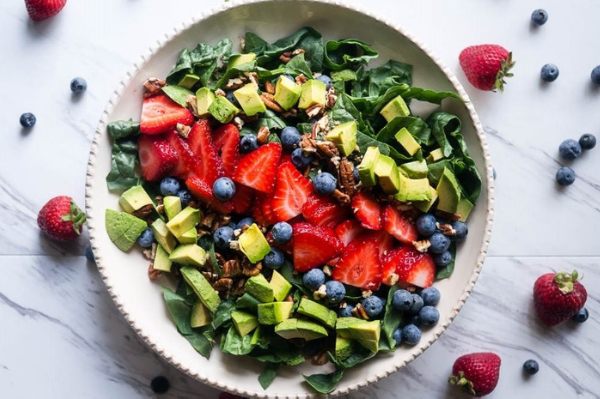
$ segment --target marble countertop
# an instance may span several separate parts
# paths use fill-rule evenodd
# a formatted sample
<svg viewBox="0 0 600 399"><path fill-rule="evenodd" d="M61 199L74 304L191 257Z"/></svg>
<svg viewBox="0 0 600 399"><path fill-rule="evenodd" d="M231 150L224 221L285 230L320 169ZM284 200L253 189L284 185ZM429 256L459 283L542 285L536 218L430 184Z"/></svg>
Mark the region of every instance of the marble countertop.
<svg viewBox="0 0 600 399"><path fill-rule="evenodd" d="M570 187L558 188L553 177L561 162L556 151L561 141L590 131L600 138L600 90L590 84L589 73L600 61L598 50L600 2L592 0L571 1L547 0L536 3L501 0L473 0L402 2L348 0L405 27L423 41L467 83L456 56L465 46L488 42L501 44L513 51L517 66L503 94L484 93L465 85L485 127L496 171L496 213L489 255L472 296L449 329L430 349L407 367L375 385L348 396L355 398L446 398L461 397L446 383L454 358L468 352L490 350L502 356L501 382L489 398L597 398L600 394L600 294L600 147L572 162L578 180ZM167 375L172 386L165 398L217 398L219 392L187 377L163 362L136 337L110 300L95 267L85 260L86 236L69 246L49 241L40 234L36 224L37 211L49 198L61 194L71 195L83 207L86 165L94 127L112 91L133 63L152 42L184 19L224 4L222 0L178 0L176 12L164 12L162 0L88 0L84 2L70 1L57 17L37 25L29 20L22 1L0 2L0 54L4 89L0 92L3 145L0 150L0 208L4 214L0 229L0 379L3 398L141 398L153 396L148 384L155 375ZM532 287L536 278L545 272L576 268L584 276L591 318L582 325L567 324L550 329L542 328L532 316ZM551 84L540 83L539 70L547 62L560 67L559 79ZM538 29L530 27L529 16L535 7L543 7L549 12L549 23ZM68 84L76 75L86 77L89 87L82 97L72 97ZM540 363L540 373L527 379L522 375L522 363L531 357ZM22 112L34 112L38 123L30 132L20 128L19 117Z"/></svg>

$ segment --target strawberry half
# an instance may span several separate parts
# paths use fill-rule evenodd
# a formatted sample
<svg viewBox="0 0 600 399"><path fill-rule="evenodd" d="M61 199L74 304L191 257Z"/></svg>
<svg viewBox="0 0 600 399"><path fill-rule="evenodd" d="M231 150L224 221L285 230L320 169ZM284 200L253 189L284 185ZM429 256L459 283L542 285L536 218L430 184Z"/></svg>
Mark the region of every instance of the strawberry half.
<svg viewBox="0 0 600 399"><path fill-rule="evenodd" d="M255 198L253 211L253 215L257 220L261 220L263 222L261 224L265 226L274 224L278 222L278 220L273 210L272 205L273 195L267 195L262 193L258 193Z"/></svg>
<svg viewBox="0 0 600 399"><path fill-rule="evenodd" d="M324 228L312 225L308 223L298 223L293 226L293 254L294 270L302 272L306 272L311 269L321 265L340 254L342 248L342 244L331 229Z"/></svg>
<svg viewBox="0 0 600 399"><path fill-rule="evenodd" d="M168 131L173 128L179 123L186 125L192 124L194 120L192 113L187 109L176 103L164 94L160 94L144 99L142 109L140 128L141 133L148 134L159 134Z"/></svg>
<svg viewBox="0 0 600 399"><path fill-rule="evenodd" d="M364 231L364 229L359 221L355 219L350 219L338 224L335 228L335 232L338 237L342 242L345 247L356 238L361 235Z"/></svg>
<svg viewBox="0 0 600 399"><path fill-rule="evenodd" d="M241 158L233 177L233 180L259 191L270 194L273 190L277 168L281 154L282 149L280 144L276 143L270 143L262 146Z"/></svg>
<svg viewBox="0 0 600 399"><path fill-rule="evenodd" d="M221 202L214 197L212 187L202 180L196 177L190 177L185 182L192 195L205 204L210 206L217 212L221 214L227 214L233 212L233 204L231 201Z"/></svg>
<svg viewBox="0 0 600 399"><path fill-rule="evenodd" d="M383 258L382 281L388 285L395 280L392 275L395 273L398 277L399 281L417 286L423 288L431 286L434 282L436 271L436 267L431 255L427 253L421 253L411 246L402 246L391 251Z"/></svg>
<svg viewBox="0 0 600 399"><path fill-rule="evenodd" d="M379 255L381 260L392 250L395 245L396 241L392 235L383 230L378 231L368 231L363 235L375 238L377 240L378 244Z"/></svg>
<svg viewBox="0 0 600 399"><path fill-rule="evenodd" d="M402 243L411 244L418 239L418 233L416 227L408 217L400 211L395 208L391 205L387 205L384 209L382 215L383 229L393 236Z"/></svg>
<svg viewBox="0 0 600 399"><path fill-rule="evenodd" d="M225 176L232 177L238 164L240 155L239 151L240 137L239 130L233 124L226 124L215 130L213 137L214 145L222 161Z"/></svg>
<svg viewBox="0 0 600 399"><path fill-rule="evenodd" d="M312 192L312 183L299 172L293 164L286 163L279 166L273 199L271 203L274 212L277 217L278 221L286 221L302 213L303 206Z"/></svg>
<svg viewBox="0 0 600 399"><path fill-rule="evenodd" d="M191 151L195 154L199 166L197 176L212 187L217 178L224 176L222 161L218 156L217 151L213 143L211 129L207 120L203 119L194 124L187 138L187 142Z"/></svg>
<svg viewBox="0 0 600 399"><path fill-rule="evenodd" d="M381 266L379 258L379 251L378 247L379 243L376 237L368 235L363 235L350 243L344 250L332 272L332 278L348 285L364 289L375 290L379 288L381 281Z"/></svg>
<svg viewBox="0 0 600 399"><path fill-rule="evenodd" d="M365 228L373 230L382 230L381 210L381 206L375 197L365 192L359 192L353 197L351 205L353 211L356 217L361 223L361 225Z"/></svg>
<svg viewBox="0 0 600 399"><path fill-rule="evenodd" d="M158 181L167 176L172 172L178 163L177 154L173 148L163 136L149 136L141 135L138 141L138 153L140 162L142 177L148 181Z"/></svg>
<svg viewBox="0 0 600 399"><path fill-rule="evenodd" d="M241 214L247 213L250 209L254 200L255 196L254 190L248 187L238 183L235 184L236 191L231 201L233 204L234 212Z"/></svg>
<svg viewBox="0 0 600 399"><path fill-rule="evenodd" d="M172 175L180 178L185 179L191 176L197 176L200 168L196 157L189 147L186 140L181 137L175 130L165 135L168 142L173 148L177 155L177 164L172 171Z"/></svg>
<svg viewBox="0 0 600 399"><path fill-rule="evenodd" d="M350 211L349 207L341 205L332 199L313 194L308 197L302 208L302 214L307 221L315 225L329 228L333 228L349 216Z"/></svg>

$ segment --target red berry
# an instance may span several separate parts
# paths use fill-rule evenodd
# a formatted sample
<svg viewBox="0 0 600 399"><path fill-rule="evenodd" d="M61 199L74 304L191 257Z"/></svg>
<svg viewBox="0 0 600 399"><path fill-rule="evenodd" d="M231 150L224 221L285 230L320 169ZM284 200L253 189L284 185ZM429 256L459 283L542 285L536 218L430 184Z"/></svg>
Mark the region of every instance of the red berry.
<svg viewBox="0 0 600 399"><path fill-rule="evenodd" d="M391 205L388 205L384 208L382 217L383 221L383 229L393 236L401 242L409 245L418 239L418 235L415 224L403 213Z"/></svg>
<svg viewBox="0 0 600 399"><path fill-rule="evenodd" d="M497 354L486 352L474 353L464 355L458 358L453 365L452 374L449 380L450 384L461 386L463 390L475 396L483 396L492 392L495 388L498 382L501 363L501 359Z"/></svg>
<svg viewBox="0 0 600 399"><path fill-rule="evenodd" d="M145 134L158 134L166 132L175 127L179 123L186 125L191 125L194 120L192 113L187 109L176 103L167 96L163 94L159 94L145 99L143 101L140 127L140 131Z"/></svg>
<svg viewBox="0 0 600 399"><path fill-rule="evenodd" d="M534 305L538 316L542 323L547 326L553 326L561 323L569 319L583 308L587 299L587 292L585 288L578 280L578 274L575 270L571 275L565 272L544 274L537 279L534 285Z"/></svg>
<svg viewBox="0 0 600 399"><path fill-rule="evenodd" d="M233 124L226 124L216 129L213 135L214 143L216 149L222 161L224 172L226 177L232 177L239 161L239 151L240 137L239 130Z"/></svg>
<svg viewBox="0 0 600 399"><path fill-rule="evenodd" d="M370 194L365 192L359 192L353 197L351 206L356 217L361 223L364 228L375 230L382 230L381 207L380 202Z"/></svg>
<svg viewBox="0 0 600 399"><path fill-rule="evenodd" d="M138 151L142 175L145 180L150 181L158 181L170 174L178 164L177 154L173 148L162 135L141 135L138 141Z"/></svg>
<svg viewBox="0 0 600 399"><path fill-rule="evenodd" d="M37 21L41 21L49 18L59 13L66 4L66 0L25 0L26 7L29 15L32 20Z"/></svg>
<svg viewBox="0 0 600 399"><path fill-rule="evenodd" d="M211 187L218 178L224 176L222 160L218 157L216 149L212 139L212 134L210 126L207 120L203 119L194 124L187 138L188 145L198 162L199 167L197 172L197 176L211 186Z"/></svg>
<svg viewBox="0 0 600 399"><path fill-rule="evenodd" d="M302 207L302 214L307 221L315 225L329 228L333 228L350 215L350 208L342 205L328 197L323 197L312 193Z"/></svg>
<svg viewBox="0 0 600 399"><path fill-rule="evenodd" d="M332 273L332 278L348 285L364 289L373 290L378 289L381 282L381 266L378 247L380 243L375 235L367 234L352 241L343 251Z"/></svg>
<svg viewBox="0 0 600 399"><path fill-rule="evenodd" d="M383 262L382 281L387 285L391 285L397 281L411 284L423 288L431 286L435 280L436 268L435 263L431 255L427 253L421 253L411 246L403 246L390 251L387 255L383 257Z"/></svg>
<svg viewBox="0 0 600 399"><path fill-rule="evenodd" d="M86 216L77 206L73 201L71 197L65 196L58 196L47 202L41 209L38 214L37 222L40 229L51 238L60 241L69 241L77 238L81 233L82 227L86 222Z"/></svg>
<svg viewBox="0 0 600 399"><path fill-rule="evenodd" d="M512 60L512 53L510 53L504 48L498 45L488 44L466 47L459 55L459 62L469 82L478 89L489 91L498 89L502 92L505 82L504 78L514 76L509 71L515 63Z"/></svg>
<svg viewBox="0 0 600 399"><path fill-rule="evenodd" d="M342 242L345 247L352 241L363 233L364 229L361 225L359 221L355 219L350 219L338 224L335 228L335 232Z"/></svg>
<svg viewBox="0 0 600 399"><path fill-rule="evenodd" d="M314 226L308 223L298 223L293 226L293 257L294 267L296 271L305 272L316 267L322 265L339 254L342 248L342 244L331 229Z"/></svg>
<svg viewBox="0 0 600 399"><path fill-rule="evenodd" d="M186 179L191 176L198 176L201 172L201 167L195 155L191 150L186 140L175 131L172 131L166 134L166 139L175 151L177 155L177 163L171 173L172 175L182 179Z"/></svg>
<svg viewBox="0 0 600 399"><path fill-rule="evenodd" d="M234 208L232 200L223 202L218 200L214 197L212 187L198 177L190 177L185 182L192 195L205 204L210 206L217 212L221 214L227 214L232 212Z"/></svg>
<svg viewBox="0 0 600 399"><path fill-rule="evenodd" d="M233 177L234 181L245 185L254 189L268 194L273 191L277 169L282 150L280 144L275 143L271 143L262 146L241 158Z"/></svg>
<svg viewBox="0 0 600 399"><path fill-rule="evenodd" d="M302 213L303 206L311 194L312 190L312 183L297 170L293 164L289 163L279 165L273 197L271 204L273 211L277 217L278 221L287 221L297 216Z"/></svg>

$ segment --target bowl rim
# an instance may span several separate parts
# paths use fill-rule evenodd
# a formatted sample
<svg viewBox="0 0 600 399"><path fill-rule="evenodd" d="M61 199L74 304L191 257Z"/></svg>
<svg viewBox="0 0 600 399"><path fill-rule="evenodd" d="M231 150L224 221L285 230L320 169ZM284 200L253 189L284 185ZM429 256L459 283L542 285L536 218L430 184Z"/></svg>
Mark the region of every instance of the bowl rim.
<svg viewBox="0 0 600 399"><path fill-rule="evenodd" d="M101 277L112 300L129 325L145 344L172 366L199 381L215 388L243 396L271 398L277 397L296 398L307 398L320 396L308 392L304 395L284 396L248 391L223 383L191 370L177 361L176 356L161 349L138 326L135 319L127 312L118 294L111 285L96 244L96 231L93 214L94 204L92 194L99 141L106 129L107 124L115 106L130 82L139 70L160 50L182 33L200 22L231 9L257 3L281 2L293 0L234 0L220 6L216 6L177 25L154 42L129 69L112 94L102 114L95 132L87 165L85 198L90 242ZM490 240L494 214L495 192L491 156L483 128L472 103L463 86L453 72L423 43L404 28L378 15L353 4L346 4L341 0L302 0L307 3L315 3L332 5L362 14L400 33L426 54L446 76L463 100L476 132L484 159L487 199L486 209L487 213L482 244L476 263L465 290L456 305L432 337L411 357L395 363L391 367L352 385L334 391L328 396L332 397L347 394L372 384L396 372L419 356L433 344L448 327L457 315L470 295L481 272Z"/></svg>

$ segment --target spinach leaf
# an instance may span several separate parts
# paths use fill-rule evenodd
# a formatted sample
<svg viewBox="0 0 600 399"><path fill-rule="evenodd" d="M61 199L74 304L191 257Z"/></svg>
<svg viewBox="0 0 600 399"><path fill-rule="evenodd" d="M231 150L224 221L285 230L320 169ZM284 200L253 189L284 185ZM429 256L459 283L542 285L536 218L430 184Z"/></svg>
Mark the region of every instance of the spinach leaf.
<svg viewBox="0 0 600 399"><path fill-rule="evenodd" d="M287 258L284 264L278 272L291 284L303 293L312 299L312 292L305 287L301 275L294 272L293 264Z"/></svg>
<svg viewBox="0 0 600 399"><path fill-rule="evenodd" d="M315 374L308 376L303 374L304 380L314 389L318 392L323 394L327 394L333 391L338 383L341 379L343 375L343 370L336 370L335 372L328 374Z"/></svg>
<svg viewBox="0 0 600 399"><path fill-rule="evenodd" d="M186 340L191 344L194 349L204 357L208 359L212 350L213 345L209 339L204 334L199 332L193 331L192 335L185 335Z"/></svg>
<svg viewBox="0 0 600 399"><path fill-rule="evenodd" d="M442 100L448 98L452 98L457 99L462 101L462 98L457 94L453 92L438 92L433 90L414 87L411 87L401 94L404 99L413 99L426 102L437 104L441 104Z"/></svg>
<svg viewBox="0 0 600 399"><path fill-rule="evenodd" d="M362 65L366 65L369 61L378 57L379 53L360 40L354 39L345 39L337 41L328 41L325 46L325 51L324 62L327 67L334 71L350 68L355 69Z"/></svg>
<svg viewBox="0 0 600 399"><path fill-rule="evenodd" d="M216 83L206 85L212 89L221 88L227 83L229 79L236 78L245 72L252 71L256 68L256 61L246 62L248 63L239 64L232 68L228 68L222 76L221 75Z"/></svg>
<svg viewBox="0 0 600 399"><path fill-rule="evenodd" d="M189 306L193 306L196 301L199 299L191 287L187 284L183 278L179 280L177 288L175 292L178 296L183 297L185 301Z"/></svg>
<svg viewBox="0 0 600 399"><path fill-rule="evenodd" d="M283 120L277 116L277 114L270 110L266 110L266 112L262 114L261 118L257 122L257 126L266 126L269 130L276 129L284 129L287 125Z"/></svg>
<svg viewBox="0 0 600 399"><path fill-rule="evenodd" d="M130 136L137 136L140 132L140 122L137 122L130 119L126 121L122 120L112 122L107 125L107 131L110 137L114 140L118 140L123 139Z"/></svg>
<svg viewBox="0 0 600 399"><path fill-rule="evenodd" d="M214 242L214 241L210 244L210 248L208 252L209 256L209 260L213 269L216 273L217 275L221 277L222 275L222 270L220 266L216 257Z"/></svg>
<svg viewBox="0 0 600 399"><path fill-rule="evenodd" d="M386 143L393 142L395 134L403 128L406 128L415 138L419 143L423 129L430 129L421 118L414 116L409 116L407 117L396 117L385 125L376 136L376 140Z"/></svg>
<svg viewBox="0 0 600 399"><path fill-rule="evenodd" d="M328 351L328 356L331 362L339 369L343 370L355 367L359 364L364 362L370 359L376 355L376 352L373 352L365 348L358 344L355 351L348 358L341 360L337 359Z"/></svg>
<svg viewBox="0 0 600 399"><path fill-rule="evenodd" d="M177 103L183 107L187 107L187 103L186 98L191 95L195 95L191 91L185 88L175 85L167 85L162 88L162 91L170 98Z"/></svg>
<svg viewBox="0 0 600 399"><path fill-rule="evenodd" d="M431 114L426 121L430 128L435 139L442 150L445 157L450 157L453 151L452 145L449 143L448 136L452 133L456 133L460 131L461 125L461 121L454 115L444 112L439 111Z"/></svg>
<svg viewBox="0 0 600 399"><path fill-rule="evenodd" d="M455 264L456 250L456 243L452 242L449 248L449 250L452 256L452 260L451 261L448 265L443 267L439 269L438 270L436 274L436 280L440 280L443 279L448 278L452 275L454 268Z"/></svg>
<svg viewBox="0 0 600 399"><path fill-rule="evenodd" d="M208 86L212 76L220 64L230 55L232 47L232 42L228 39L223 39L214 46L203 43L198 44L195 49L191 51L184 49L180 54L175 67L168 75L166 79L167 83L174 85L178 83L185 74L192 73L198 75L203 86Z"/></svg>
<svg viewBox="0 0 600 399"><path fill-rule="evenodd" d="M258 380L262 388L265 390L269 387L276 377L278 369L280 365L279 363L273 363L267 362L263 370L259 376Z"/></svg>
<svg viewBox="0 0 600 399"><path fill-rule="evenodd" d="M337 82L356 81L357 79L357 72L350 69L343 69L345 70L331 72L331 78L333 82Z"/></svg>
<svg viewBox="0 0 600 399"><path fill-rule="evenodd" d="M243 337L240 336L236 329L232 325L227 332L224 338L221 339L221 343L220 347L222 352L228 354L239 356L249 354L255 346L252 342L252 334L248 334Z"/></svg>
<svg viewBox="0 0 600 399"><path fill-rule="evenodd" d="M352 121L356 121L358 130L363 131L367 130L360 111L355 106L352 101L351 97L344 93L342 93L337 99L332 109L328 113L330 120L330 124L333 128L335 122L340 124Z"/></svg>
<svg viewBox="0 0 600 399"><path fill-rule="evenodd" d="M233 299L227 299L229 300L222 301L218 307L214 315L211 325L214 329L218 329L220 327L231 321L231 314L236 310L235 303Z"/></svg>
<svg viewBox="0 0 600 399"><path fill-rule="evenodd" d="M357 134L357 143L360 149L361 154L364 155L368 147L373 146L377 147L380 151L381 154L390 156L397 161L403 163L408 162L414 158L401 154L399 151L387 144L379 141L359 131Z"/></svg>
<svg viewBox="0 0 600 399"><path fill-rule="evenodd" d="M358 73L360 80L352 86L352 95L357 97L378 96L383 95L386 91L394 86L404 84L410 86L412 83L412 65L406 64L392 60L389 60L388 62L379 67L373 68L369 70L359 70Z"/></svg>
<svg viewBox="0 0 600 399"><path fill-rule="evenodd" d="M289 74L295 76L302 74L308 79L312 79L313 77L312 73L309 66L305 60L304 54L299 54L294 57L286 64L284 69L284 73Z"/></svg>
<svg viewBox="0 0 600 399"><path fill-rule="evenodd" d="M382 322L382 329L383 335L387 341L389 348L392 349L396 347L396 342L392 336L395 330L399 327L402 317L399 311L393 308L392 304L393 300L394 293L400 289L395 283L390 289L388 293L387 302L386 301L384 316Z"/></svg>
<svg viewBox="0 0 600 399"><path fill-rule="evenodd" d="M162 287L163 295L165 301L170 314L180 333L184 335L189 335L193 333L190 323L191 311L191 306L187 303L185 298L166 287Z"/></svg>
<svg viewBox="0 0 600 399"><path fill-rule="evenodd" d="M454 149L455 154L459 159L454 162L454 171L455 175L461 184L463 195L474 205L481 192L482 180L473 160L470 155L465 141L463 136L459 131L450 133L449 140Z"/></svg>
<svg viewBox="0 0 600 399"><path fill-rule="evenodd" d="M112 144L111 169L109 173L106 177L107 186L109 191L126 190L134 186L139 185L141 181L140 177L136 175L135 168L138 161L138 152L137 143L135 139L127 138L118 140Z"/></svg>
<svg viewBox="0 0 600 399"><path fill-rule="evenodd" d="M443 159L436 162L428 164L428 178L433 186L437 186L443 172L444 168L448 168L451 170L453 170L452 160L448 159Z"/></svg>

